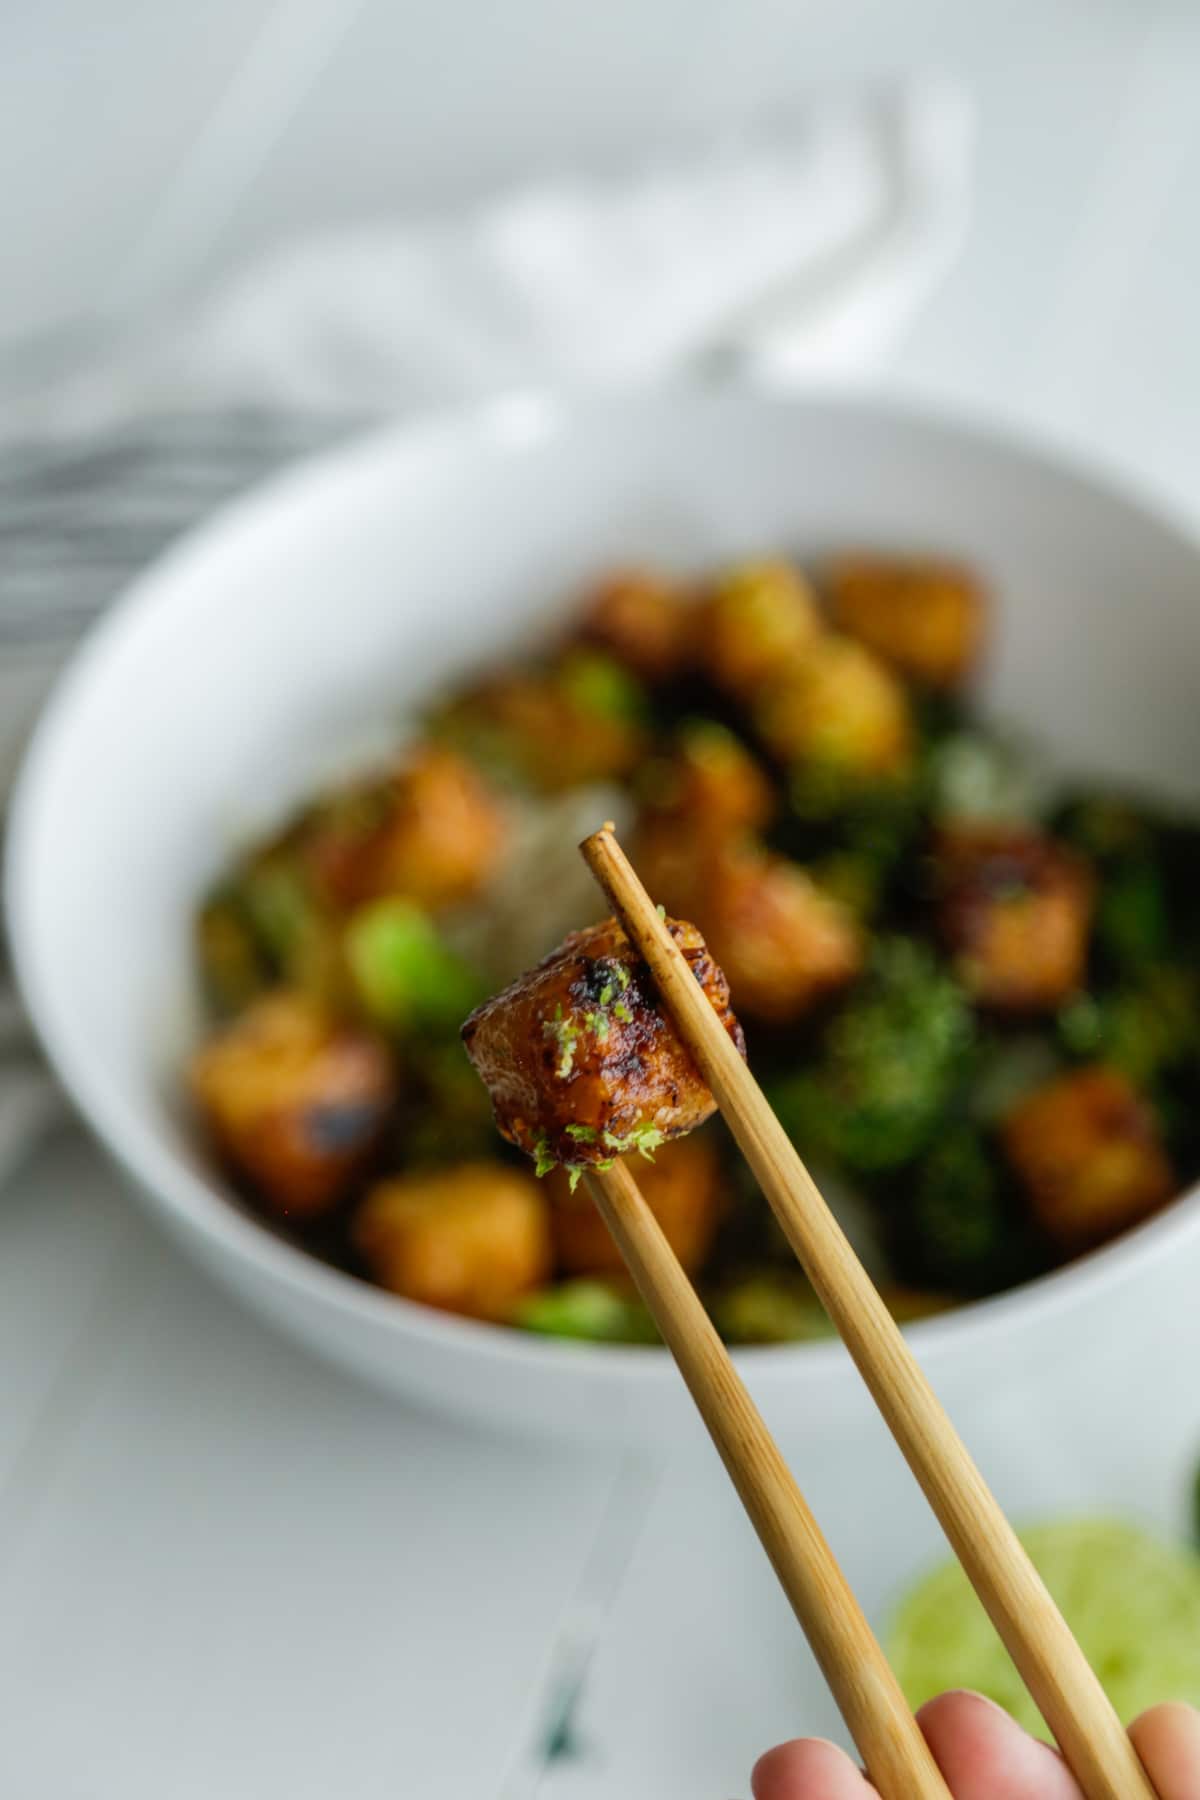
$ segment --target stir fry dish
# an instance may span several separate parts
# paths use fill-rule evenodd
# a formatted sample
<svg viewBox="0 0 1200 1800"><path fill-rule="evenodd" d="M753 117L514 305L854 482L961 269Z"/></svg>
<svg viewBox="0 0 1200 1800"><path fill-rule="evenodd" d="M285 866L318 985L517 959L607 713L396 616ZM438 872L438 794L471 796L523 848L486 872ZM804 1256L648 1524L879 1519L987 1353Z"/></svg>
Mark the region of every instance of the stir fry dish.
<svg viewBox="0 0 1200 1800"><path fill-rule="evenodd" d="M212 1151L246 1203L314 1254L410 1300L519 1329L610 1342L653 1342L653 1329L577 1176L583 1166L632 1152L646 1197L731 1343L787 1343L825 1335L830 1327L727 1138L699 1076L655 1006L647 972L613 920L576 932L596 896L574 844L610 816L685 955L899 1318L911 1319L1027 1281L1127 1230L1167 1203L1200 1173L1200 827L1164 807L1106 788L1064 788L1033 752L985 718L970 694L993 620L980 577L948 560L851 553L807 570L775 557L688 579L639 568L600 580L552 642L434 697L388 765L322 793L231 864L198 911L195 939L211 1025L188 1071L191 1103Z"/></svg>

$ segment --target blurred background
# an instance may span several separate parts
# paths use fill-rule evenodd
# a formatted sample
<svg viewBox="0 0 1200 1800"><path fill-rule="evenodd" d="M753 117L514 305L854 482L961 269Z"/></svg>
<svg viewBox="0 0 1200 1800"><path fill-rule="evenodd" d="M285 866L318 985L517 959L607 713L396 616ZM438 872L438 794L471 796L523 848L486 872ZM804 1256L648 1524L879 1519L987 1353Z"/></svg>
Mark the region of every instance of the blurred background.
<svg viewBox="0 0 1200 1800"><path fill-rule="evenodd" d="M1193 200L1200 134L1193 102L1200 20L1185 0L1092 0L954 5L935 0L706 4L622 0L564 15L550 0L516 0L502 9L342 0L214 0L207 5L15 1L5 12L0 108L13 178L1 198L5 274L0 309L5 372L21 378L75 349L96 322L141 315L314 227L453 206L535 173L624 170L649 153L788 112L817 89L948 70L970 90L978 122L977 195L969 238L958 268L914 329L898 361L904 374L1101 433L1177 482L1198 430L1193 406L1200 356L1190 324L1200 251L1200 220Z"/></svg>
<svg viewBox="0 0 1200 1800"><path fill-rule="evenodd" d="M0 1777L17 1793L183 1800L339 1793L581 1800L730 1793L770 1737L834 1727L759 1554L715 1472L491 1442L405 1412L302 1357L214 1293L157 1237L78 1135L61 1127L23 1161L0 1198ZM503 189L570 175L613 177L800 119L814 99L937 79L961 94L973 145L965 226L955 254L870 378L1017 420L1103 455L1200 524L1200 108L1200 10L1182 0L606 0L603 6L415 0L10 0L0 14L0 125L8 177L0 189L0 475L21 471L28 409L180 317L223 278L329 228L451 219ZM1162 1521L1180 1522L1196 1436L1186 1395L1140 1407L1119 1332L1089 1360L1095 1404L1035 1425L1057 1464L1031 1474L1023 1449L1036 1401L982 1403L972 1429L1002 1496L1036 1508L1042 1492L1123 1503ZM870 1497L830 1465L804 1471L816 1510L845 1535L860 1591L881 1607L899 1580L889 1545L903 1540L915 1566L937 1546L911 1485L899 1481L890 1541L877 1541ZM15 739L81 619L73 611L30 650L28 573L23 563L6 639L0 606L0 692ZM158 542L152 531L87 582L98 605ZM256 472L240 461L213 483L213 501ZM1119 1442L1102 1427L1116 1391L1127 1427ZM897 1475L890 1447L873 1440L871 1469ZM6 498L0 533L20 524Z"/></svg>

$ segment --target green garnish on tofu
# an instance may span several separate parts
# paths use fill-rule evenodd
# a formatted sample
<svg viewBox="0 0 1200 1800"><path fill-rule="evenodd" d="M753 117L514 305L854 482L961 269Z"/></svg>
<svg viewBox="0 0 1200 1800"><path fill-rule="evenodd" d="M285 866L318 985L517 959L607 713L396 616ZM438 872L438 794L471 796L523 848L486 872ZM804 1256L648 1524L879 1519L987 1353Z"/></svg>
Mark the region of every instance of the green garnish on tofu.
<svg viewBox="0 0 1200 1800"><path fill-rule="evenodd" d="M594 1032L597 1042L602 1045L607 1041L610 1030L610 1022L606 1012L599 1010L589 1010L584 1016L584 1022L587 1027Z"/></svg>
<svg viewBox="0 0 1200 1800"><path fill-rule="evenodd" d="M541 1134L535 1142L534 1151L535 1175L540 1179L551 1173L559 1165L558 1160L551 1151L545 1134Z"/></svg>
<svg viewBox="0 0 1200 1800"><path fill-rule="evenodd" d="M566 1080L573 1073L579 1028L575 1021L565 1016L560 1002L556 1005L553 1019L545 1021L543 1028L544 1035L557 1044L559 1055L555 1073L559 1079Z"/></svg>
<svg viewBox="0 0 1200 1800"><path fill-rule="evenodd" d="M635 1151L647 1160L653 1161L655 1152L665 1141L665 1135L658 1127L646 1122L635 1126L624 1136L605 1131L600 1140L606 1148L619 1155Z"/></svg>
<svg viewBox="0 0 1200 1800"><path fill-rule="evenodd" d="M568 1175L570 1192L574 1193L582 1175L588 1168L604 1171L612 1168L612 1158L583 1164L570 1162L555 1156L551 1150L546 1133L541 1133L535 1142L533 1151L536 1177L542 1178L561 1166ZM577 1124L571 1124L566 1127L566 1134L578 1142L589 1143L598 1141L600 1135L593 1127Z"/></svg>

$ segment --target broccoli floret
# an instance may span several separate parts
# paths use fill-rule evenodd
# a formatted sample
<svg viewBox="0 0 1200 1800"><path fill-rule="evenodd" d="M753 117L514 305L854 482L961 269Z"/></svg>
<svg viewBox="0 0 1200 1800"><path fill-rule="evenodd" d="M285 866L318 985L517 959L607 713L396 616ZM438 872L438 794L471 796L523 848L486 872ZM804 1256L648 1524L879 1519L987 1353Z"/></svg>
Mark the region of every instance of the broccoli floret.
<svg viewBox="0 0 1200 1800"><path fill-rule="evenodd" d="M1054 832L1101 866L1116 860L1144 856L1153 850L1156 834L1155 827L1147 816L1129 800L1107 794L1083 794L1067 800L1058 811L1053 826Z"/></svg>
<svg viewBox="0 0 1200 1800"><path fill-rule="evenodd" d="M251 861L242 873L238 886L241 903L257 938L273 967L283 973L291 970L314 923L315 903L308 883L295 858L283 852L266 854Z"/></svg>
<svg viewBox="0 0 1200 1800"><path fill-rule="evenodd" d="M460 1040L455 1036L444 1041L428 1040L412 1045L406 1060L401 1117L396 1133L404 1167L459 1162L475 1156L482 1158L492 1155L495 1145L495 1129L489 1095L478 1079Z"/></svg>
<svg viewBox="0 0 1200 1800"><path fill-rule="evenodd" d="M778 1084L772 1096L777 1112L801 1151L855 1172L868 1173L899 1167L917 1155L932 1138L962 1080L973 1036L972 1015L961 989L927 947L913 940L892 937L878 944L870 973L829 1025L820 1064Z"/></svg>
<svg viewBox="0 0 1200 1800"><path fill-rule="evenodd" d="M783 812L767 835L770 845L805 866L859 918L871 918L883 908L893 887L914 862L924 828L925 785L919 772L872 781L817 766L806 766L793 774Z"/></svg>
<svg viewBox="0 0 1200 1800"><path fill-rule="evenodd" d="M1128 861L1102 874L1094 929L1096 944L1114 969L1131 974L1159 960L1170 951L1170 926L1165 873L1156 860L1146 857Z"/></svg>
<svg viewBox="0 0 1200 1800"><path fill-rule="evenodd" d="M1001 1184L996 1161L976 1131L964 1126L943 1136L909 1174L911 1186L905 1233L909 1240L905 1263L923 1279L960 1294L982 1291L992 1285L992 1273L1005 1255L1010 1223L1000 1193Z"/></svg>
<svg viewBox="0 0 1200 1800"><path fill-rule="evenodd" d="M268 986L270 970L246 913L236 894L216 893L203 905L196 922L196 951L205 994L214 1011L223 1016L230 1016L241 1010Z"/></svg>
<svg viewBox="0 0 1200 1800"><path fill-rule="evenodd" d="M616 1284L593 1279L579 1279L538 1290L520 1301L511 1321L522 1329L543 1335L611 1343L651 1344L659 1341L654 1323L642 1301Z"/></svg>
<svg viewBox="0 0 1200 1800"><path fill-rule="evenodd" d="M235 918L248 939L265 984L279 982L337 1008L343 1002L339 936L334 920L316 897L299 853L296 832L290 831L237 867L220 893L220 903L227 922ZM233 943L226 930L223 951L228 959Z"/></svg>
<svg viewBox="0 0 1200 1800"><path fill-rule="evenodd" d="M977 1295L999 1291L1041 1271L1049 1263L1045 1248L1023 1215L994 1144L974 1127L965 1122L950 1126L901 1179L888 1201L894 1261L908 1280L959 1295Z"/></svg>
<svg viewBox="0 0 1200 1800"><path fill-rule="evenodd" d="M833 1335L833 1326L809 1284L798 1273L762 1271L731 1282L712 1297L711 1308L713 1319L725 1340L733 1344L778 1344L816 1340Z"/></svg>
<svg viewBox="0 0 1200 1800"><path fill-rule="evenodd" d="M1092 860L1099 877L1093 942L1102 968L1119 977L1134 975L1170 955L1172 930L1169 873L1166 860L1167 838L1161 825L1126 801L1105 797L1092 797L1073 801L1058 815L1057 832Z"/></svg>
<svg viewBox="0 0 1200 1800"><path fill-rule="evenodd" d="M1168 1073L1200 1054L1200 985L1192 971L1166 966L1148 971L1139 981L1101 995L1081 994L1064 1007L1058 1017L1059 1036L1068 1053L1085 1061L1101 1061L1121 1069L1137 1087L1151 1087Z"/></svg>

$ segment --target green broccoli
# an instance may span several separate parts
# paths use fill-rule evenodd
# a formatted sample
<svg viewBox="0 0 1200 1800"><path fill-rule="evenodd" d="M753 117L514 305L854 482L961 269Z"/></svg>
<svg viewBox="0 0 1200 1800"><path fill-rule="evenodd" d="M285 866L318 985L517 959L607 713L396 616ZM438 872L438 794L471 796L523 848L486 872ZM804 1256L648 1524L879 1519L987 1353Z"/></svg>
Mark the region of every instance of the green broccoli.
<svg viewBox="0 0 1200 1800"><path fill-rule="evenodd" d="M807 765L794 772L787 791L787 803L767 837L772 847L801 863L860 918L877 916L920 844L923 827L924 785L919 775L869 781L822 766Z"/></svg>
<svg viewBox="0 0 1200 1800"><path fill-rule="evenodd" d="M237 888L242 906L258 941L273 967L281 973L289 973L302 949L305 938L314 928L316 908L309 884L296 857L281 849L267 852L250 860L237 877Z"/></svg>
<svg viewBox="0 0 1200 1800"><path fill-rule="evenodd" d="M230 1016L241 1010L267 986L270 975L269 966L236 891L217 891L203 904L196 922L196 951L201 979L208 1002L219 1015Z"/></svg>
<svg viewBox="0 0 1200 1800"><path fill-rule="evenodd" d="M1162 825L1126 801L1107 797L1086 797L1063 807L1057 821L1057 832L1092 861L1099 876L1093 941L1101 968L1119 977L1134 975L1170 955L1172 931L1169 874L1165 854L1167 840Z"/></svg>
<svg viewBox="0 0 1200 1800"><path fill-rule="evenodd" d="M1060 1039L1068 1052L1084 1061L1103 1061L1120 1068L1138 1087L1150 1087L1166 1075L1200 1055L1200 982L1192 971L1167 965L1147 971L1141 979L1105 993L1078 995L1060 1011L1057 1022Z"/></svg>
<svg viewBox="0 0 1200 1800"><path fill-rule="evenodd" d="M995 1291L1018 1279L1027 1246L1005 1185L997 1152L973 1127L963 1124L947 1130L903 1178L903 1191L897 1194L893 1217L894 1253L907 1278L964 1296Z"/></svg>
<svg viewBox="0 0 1200 1800"><path fill-rule="evenodd" d="M1113 969L1126 974L1136 973L1169 954L1171 936L1165 871L1154 857L1138 857L1102 873L1094 928L1096 945Z"/></svg>
<svg viewBox="0 0 1200 1800"><path fill-rule="evenodd" d="M1143 857L1153 852L1157 830L1146 814L1129 800L1110 794L1085 793L1068 798L1058 809L1053 822L1054 832L1100 866L1111 865L1114 861Z"/></svg>
<svg viewBox="0 0 1200 1800"><path fill-rule="evenodd" d="M797 1075L781 1079L770 1096L781 1119L802 1152L830 1161L834 1166L865 1174L900 1167L919 1153L936 1133L952 1100L963 1082L973 1039L972 1015L961 989L928 948L915 940L896 937L878 943L868 976L833 1019L826 1033L821 1061Z"/></svg>
<svg viewBox="0 0 1200 1800"><path fill-rule="evenodd" d="M335 923L315 895L298 851L296 834L289 832L237 866L214 899L207 923L201 923L202 964L209 979L217 984L248 980L251 964L257 966L260 987L277 979L316 998L336 1004L341 1001L339 944Z"/></svg>
<svg viewBox="0 0 1200 1800"><path fill-rule="evenodd" d="M405 1166L445 1163L492 1155L495 1147L495 1127L489 1094L479 1079L457 1035L440 1042L433 1039L411 1047L407 1062L397 1138Z"/></svg>

